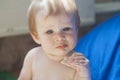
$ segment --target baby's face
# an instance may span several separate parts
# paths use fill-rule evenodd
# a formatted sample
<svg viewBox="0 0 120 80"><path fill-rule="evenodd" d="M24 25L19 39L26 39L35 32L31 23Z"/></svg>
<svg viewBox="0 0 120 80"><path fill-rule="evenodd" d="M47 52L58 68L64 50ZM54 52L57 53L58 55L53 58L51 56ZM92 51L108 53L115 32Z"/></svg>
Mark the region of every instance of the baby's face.
<svg viewBox="0 0 120 80"><path fill-rule="evenodd" d="M41 20L39 14L36 17L36 25L38 33L39 40L43 49L47 55L59 56L63 57L62 56L68 55L66 54L68 53L75 47L77 39L77 33L75 23L76 22L72 21L71 17L68 16L64 14L62 14L58 16L50 16L43 20Z"/></svg>

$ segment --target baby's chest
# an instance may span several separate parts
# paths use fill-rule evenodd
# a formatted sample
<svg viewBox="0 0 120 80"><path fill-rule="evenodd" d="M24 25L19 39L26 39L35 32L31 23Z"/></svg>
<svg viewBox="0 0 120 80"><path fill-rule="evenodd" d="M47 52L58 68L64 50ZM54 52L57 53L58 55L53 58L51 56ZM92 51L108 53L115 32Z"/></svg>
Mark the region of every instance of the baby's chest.
<svg viewBox="0 0 120 80"><path fill-rule="evenodd" d="M33 77L32 75L33 79L31 80L72 80L73 76L73 74L68 72L66 72L62 70L60 71L61 70L47 69L38 69L40 70L33 71Z"/></svg>
<svg viewBox="0 0 120 80"><path fill-rule="evenodd" d="M72 80L72 79L74 75L74 71L73 71L70 69L59 68L55 67L47 66L43 65L45 66L36 65L36 67L35 65L32 71L33 71L33 79L31 80Z"/></svg>
<svg viewBox="0 0 120 80"><path fill-rule="evenodd" d="M33 76L33 79L31 80L73 80L69 77L64 75L65 76L61 75L55 75L57 74L52 75L44 74L45 75L40 75L36 76L38 75ZM51 72L51 74L52 74L52 73Z"/></svg>

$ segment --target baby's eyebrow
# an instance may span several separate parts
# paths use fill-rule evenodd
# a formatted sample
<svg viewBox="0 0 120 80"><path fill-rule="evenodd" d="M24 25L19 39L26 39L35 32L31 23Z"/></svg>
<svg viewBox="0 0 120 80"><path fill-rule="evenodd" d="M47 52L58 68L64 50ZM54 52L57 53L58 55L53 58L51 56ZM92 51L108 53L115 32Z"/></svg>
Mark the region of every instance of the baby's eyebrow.
<svg viewBox="0 0 120 80"><path fill-rule="evenodd" d="M49 28L50 27L54 27L56 25L54 24L48 24L47 27Z"/></svg>

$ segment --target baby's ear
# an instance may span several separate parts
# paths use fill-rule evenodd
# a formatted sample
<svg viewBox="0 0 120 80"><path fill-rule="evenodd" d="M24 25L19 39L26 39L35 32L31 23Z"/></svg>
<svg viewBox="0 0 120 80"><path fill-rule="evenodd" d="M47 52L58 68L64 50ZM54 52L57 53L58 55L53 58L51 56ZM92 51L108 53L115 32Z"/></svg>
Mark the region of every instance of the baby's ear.
<svg viewBox="0 0 120 80"><path fill-rule="evenodd" d="M31 35L33 39L37 44L41 44L40 41L40 39L38 35L36 34L31 34Z"/></svg>

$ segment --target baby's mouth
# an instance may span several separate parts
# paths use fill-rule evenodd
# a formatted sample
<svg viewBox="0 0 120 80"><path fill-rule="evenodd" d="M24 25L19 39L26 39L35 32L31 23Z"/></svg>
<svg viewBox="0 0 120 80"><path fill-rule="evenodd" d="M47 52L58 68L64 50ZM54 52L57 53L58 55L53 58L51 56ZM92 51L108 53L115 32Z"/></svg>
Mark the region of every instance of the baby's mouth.
<svg viewBox="0 0 120 80"><path fill-rule="evenodd" d="M56 48L60 49L64 49L69 45L63 44L56 47Z"/></svg>

